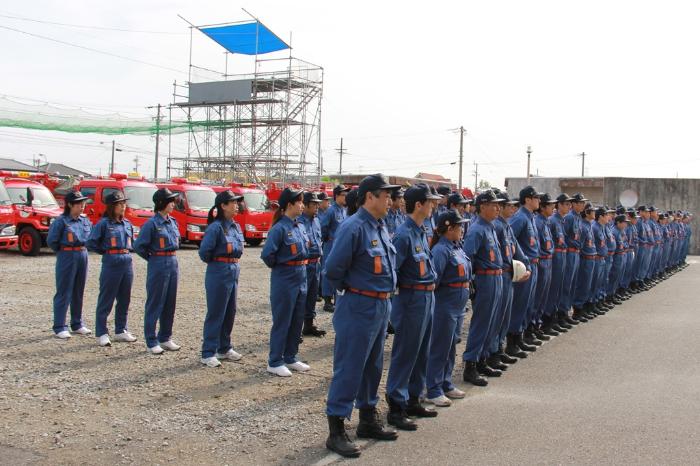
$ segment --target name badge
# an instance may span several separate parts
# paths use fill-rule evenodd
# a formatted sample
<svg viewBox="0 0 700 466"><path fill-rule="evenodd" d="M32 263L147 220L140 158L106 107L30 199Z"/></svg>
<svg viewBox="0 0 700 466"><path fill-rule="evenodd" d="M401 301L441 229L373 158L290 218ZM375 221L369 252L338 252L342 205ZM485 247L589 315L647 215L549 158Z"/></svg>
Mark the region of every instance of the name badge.
<svg viewBox="0 0 700 466"><path fill-rule="evenodd" d="M374 248L375 247L378 245L378 240L374 239L372 241L371 239L371 244Z"/></svg>

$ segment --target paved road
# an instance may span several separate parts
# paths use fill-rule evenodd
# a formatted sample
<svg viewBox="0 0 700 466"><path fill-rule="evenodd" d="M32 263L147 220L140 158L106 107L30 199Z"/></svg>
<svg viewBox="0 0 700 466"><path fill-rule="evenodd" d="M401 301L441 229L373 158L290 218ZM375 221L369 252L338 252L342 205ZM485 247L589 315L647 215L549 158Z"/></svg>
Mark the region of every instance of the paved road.
<svg viewBox="0 0 700 466"><path fill-rule="evenodd" d="M402 432L397 442L367 444L357 464L433 464L700 464L700 308L700 265L694 264L647 292L636 296L607 314L548 342L534 354L510 368L502 379L493 379L487 388L469 387L467 398L449 408L442 408L437 419L421 420L417 433ZM325 455L318 463L325 464L340 460L336 455Z"/></svg>

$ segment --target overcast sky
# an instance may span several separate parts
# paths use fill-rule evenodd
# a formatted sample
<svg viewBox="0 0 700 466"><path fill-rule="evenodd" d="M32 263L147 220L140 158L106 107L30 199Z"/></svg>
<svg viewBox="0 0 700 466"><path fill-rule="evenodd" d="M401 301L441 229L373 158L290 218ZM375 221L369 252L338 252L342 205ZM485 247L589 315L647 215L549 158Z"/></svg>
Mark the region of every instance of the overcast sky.
<svg viewBox="0 0 700 466"><path fill-rule="evenodd" d="M187 25L177 17L179 13L197 25L247 19L240 7L250 10L283 39L293 32L294 55L325 67L322 133L325 168L333 173L339 164L335 151L342 136L349 151L343 170L414 176L419 171L439 173L457 180L458 135L450 129L466 127L464 185L473 185L474 162L479 164L479 177L502 186L504 177L526 175L526 146L532 145L532 173L554 176L579 176L581 168L579 153L585 151L587 176L700 177L700 67L697 50L700 39L697 2L547 1L503 1L421 2L419 7L407 2L257 1L253 2L197 1L25 1L5 0L0 7L0 25L159 65L151 66L72 47L0 28L2 44L0 94L147 116L155 114L144 107L172 102L172 82L186 79L189 37ZM0 129L0 155L28 162L40 152L50 160L105 173L109 162L109 136ZM141 171L152 174L153 139L146 137L117 137L126 151L118 154L117 170L132 169L134 156L139 153ZM221 48L200 38L194 61L221 60ZM52 25L15 19L6 16L128 30L124 32ZM243 59L234 66L250 67Z"/></svg>

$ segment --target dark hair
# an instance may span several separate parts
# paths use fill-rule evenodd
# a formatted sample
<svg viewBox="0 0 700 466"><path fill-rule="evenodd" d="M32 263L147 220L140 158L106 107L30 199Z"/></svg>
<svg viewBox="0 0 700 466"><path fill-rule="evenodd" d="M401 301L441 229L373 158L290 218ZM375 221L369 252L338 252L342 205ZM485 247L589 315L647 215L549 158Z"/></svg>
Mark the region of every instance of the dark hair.
<svg viewBox="0 0 700 466"><path fill-rule="evenodd" d="M124 218L123 214L117 217L117 216L114 211L117 203L109 203L111 204L107 204L106 209L102 217L106 217L113 221L120 221Z"/></svg>
<svg viewBox="0 0 700 466"><path fill-rule="evenodd" d="M64 210L63 215L65 216L69 216L71 208L74 204L66 202L64 206Z"/></svg>
<svg viewBox="0 0 700 466"><path fill-rule="evenodd" d="M157 212L162 211L166 208L169 203L174 202L177 200L175 199L168 199L166 200L160 200L154 203L154 212Z"/></svg>
<svg viewBox="0 0 700 466"><path fill-rule="evenodd" d="M221 220L225 219L223 211L224 210L220 207L224 204L228 204L228 202L224 203L222 203L212 206L209 211L207 217L207 223L208 225L212 223L216 220ZM214 216L214 210L216 210L217 211L216 216Z"/></svg>
<svg viewBox="0 0 700 466"><path fill-rule="evenodd" d="M596 210L595 216L595 220L597 220L602 216L607 214L605 213L601 213L597 211Z"/></svg>
<svg viewBox="0 0 700 466"><path fill-rule="evenodd" d="M379 197L381 194L382 189L376 189L378 190L364 192L364 195L359 197L358 200L358 206L360 206L364 205L366 199L366 195L367 193L371 193L374 197Z"/></svg>
<svg viewBox="0 0 700 466"><path fill-rule="evenodd" d="M410 200L405 200L405 205L406 213L410 214L414 212L417 201L414 199L408 199Z"/></svg>
<svg viewBox="0 0 700 466"><path fill-rule="evenodd" d="M359 193L356 189L347 193L346 197L346 201L347 215L348 217L356 213L360 206L359 201L359 197L358 195Z"/></svg>
<svg viewBox="0 0 700 466"><path fill-rule="evenodd" d="M450 226L446 225L440 225L438 226L437 226L431 239L430 248L432 250L434 246L438 243L441 237L446 233Z"/></svg>
<svg viewBox="0 0 700 466"><path fill-rule="evenodd" d="M298 200L302 200L303 202L303 193L300 193L299 195L289 201L284 209L280 206L276 210L273 215L273 219L272 223L273 225L277 223L282 217L286 209L289 205L289 204L293 204L297 202Z"/></svg>

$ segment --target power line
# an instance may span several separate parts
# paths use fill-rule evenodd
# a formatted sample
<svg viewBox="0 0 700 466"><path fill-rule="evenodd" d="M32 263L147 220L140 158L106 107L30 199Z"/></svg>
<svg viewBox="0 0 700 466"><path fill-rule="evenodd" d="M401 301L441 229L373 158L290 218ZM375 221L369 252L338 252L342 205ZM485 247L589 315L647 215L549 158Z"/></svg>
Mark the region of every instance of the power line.
<svg viewBox="0 0 700 466"><path fill-rule="evenodd" d="M178 73L179 74L187 75L187 73L183 71L168 67L133 58L127 57L109 52L57 39L6 26L0 24L0 29L3 29L50 41L69 46L105 55L137 63Z"/></svg>
<svg viewBox="0 0 700 466"><path fill-rule="evenodd" d="M156 31L131 29L110 27L100 26L84 25L41 20L30 18L10 15L0 14L0 17L36 23L53 25L76 28L108 31L137 33L154 34L177 35L186 35L187 33L182 32Z"/></svg>

